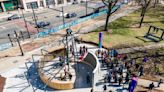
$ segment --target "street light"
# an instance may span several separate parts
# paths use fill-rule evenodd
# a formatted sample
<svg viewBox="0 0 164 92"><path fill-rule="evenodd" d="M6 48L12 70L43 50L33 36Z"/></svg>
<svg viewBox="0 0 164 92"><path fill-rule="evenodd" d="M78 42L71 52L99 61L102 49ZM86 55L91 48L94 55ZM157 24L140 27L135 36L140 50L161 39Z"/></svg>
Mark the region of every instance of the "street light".
<svg viewBox="0 0 164 92"><path fill-rule="evenodd" d="M33 7L33 3L30 3L31 9L32 7L33 15L34 19L37 30L38 34L39 33L39 29L38 29L36 17Z"/></svg>
<svg viewBox="0 0 164 92"><path fill-rule="evenodd" d="M27 22L26 22L24 14L21 6L17 7L20 8L21 8L22 15L25 23L25 27L27 31L29 37L30 39L30 34L28 29Z"/></svg>
<svg viewBox="0 0 164 92"><path fill-rule="evenodd" d="M86 17L87 15L87 11L88 1L86 0Z"/></svg>
<svg viewBox="0 0 164 92"><path fill-rule="evenodd" d="M72 30L68 28L67 30L66 28L66 46L67 44L66 48L67 46L66 50L67 54L66 52L67 56L66 54L66 59L68 67L68 72L70 67L69 66L69 51L68 40L68 36L70 36L72 32Z"/></svg>
<svg viewBox="0 0 164 92"><path fill-rule="evenodd" d="M63 25L65 25L64 14L64 8L62 6L62 11L63 21Z"/></svg>
<svg viewBox="0 0 164 92"><path fill-rule="evenodd" d="M16 31L14 31L16 40L17 40L21 53L21 56L25 56L24 55L22 48L20 44L18 35L17 35Z"/></svg>

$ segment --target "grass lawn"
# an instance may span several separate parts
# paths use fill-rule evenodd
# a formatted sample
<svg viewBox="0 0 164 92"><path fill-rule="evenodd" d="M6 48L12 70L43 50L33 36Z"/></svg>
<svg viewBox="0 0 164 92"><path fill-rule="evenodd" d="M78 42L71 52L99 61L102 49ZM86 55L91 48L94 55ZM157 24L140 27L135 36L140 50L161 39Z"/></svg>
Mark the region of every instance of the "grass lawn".
<svg viewBox="0 0 164 92"><path fill-rule="evenodd" d="M161 6L159 5L155 8L151 8L151 9L147 11L144 21L144 22L141 28L138 28L140 20L141 16L140 18L141 9L134 12L128 15L118 19L109 24L108 28L109 30L110 31L106 32L103 31L103 45L108 48L120 48L136 46L142 46L157 43L153 41L145 38L143 37L147 32L149 28L149 25L153 25L159 27L164 28L164 6ZM103 28L105 27L101 27L96 30L83 36L79 37L83 39L81 40L98 43L98 33L103 30ZM164 41L160 41L160 43L164 42ZM157 35L159 35L158 33Z"/></svg>

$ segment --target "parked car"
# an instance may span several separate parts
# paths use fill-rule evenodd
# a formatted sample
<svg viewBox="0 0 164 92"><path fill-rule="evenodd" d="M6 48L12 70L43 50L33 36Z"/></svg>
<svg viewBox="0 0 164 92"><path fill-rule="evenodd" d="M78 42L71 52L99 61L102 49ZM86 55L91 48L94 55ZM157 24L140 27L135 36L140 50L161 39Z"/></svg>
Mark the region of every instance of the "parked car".
<svg viewBox="0 0 164 92"><path fill-rule="evenodd" d="M66 18L72 18L77 16L77 14L75 13L68 13L66 16Z"/></svg>
<svg viewBox="0 0 164 92"><path fill-rule="evenodd" d="M21 15L15 14L13 15L9 17L8 16L8 20L20 19L22 17L20 16Z"/></svg>
<svg viewBox="0 0 164 92"><path fill-rule="evenodd" d="M38 28L42 28L46 26L50 25L50 22L48 22L40 21L42 22L38 22L37 25Z"/></svg>

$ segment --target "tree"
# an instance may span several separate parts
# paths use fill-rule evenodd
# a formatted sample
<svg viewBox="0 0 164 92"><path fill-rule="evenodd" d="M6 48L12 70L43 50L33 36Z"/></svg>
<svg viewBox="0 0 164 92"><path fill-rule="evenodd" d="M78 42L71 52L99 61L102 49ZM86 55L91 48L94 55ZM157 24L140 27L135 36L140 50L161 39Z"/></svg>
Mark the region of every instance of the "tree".
<svg viewBox="0 0 164 92"><path fill-rule="evenodd" d="M154 0L154 4L153 8L155 8L157 3L160 2L158 0Z"/></svg>
<svg viewBox="0 0 164 92"><path fill-rule="evenodd" d="M109 30L107 29L108 25L109 17L121 7L118 5L117 4L119 0L107 0L109 1L102 0L102 1L107 8L108 10L107 9L107 14L105 26L104 31L105 31ZM115 7L116 7L116 8L115 9Z"/></svg>
<svg viewBox="0 0 164 92"><path fill-rule="evenodd" d="M145 14L148 9L148 5L149 6L152 0L141 0L142 11L141 12L141 18L139 28L141 28L145 15Z"/></svg>

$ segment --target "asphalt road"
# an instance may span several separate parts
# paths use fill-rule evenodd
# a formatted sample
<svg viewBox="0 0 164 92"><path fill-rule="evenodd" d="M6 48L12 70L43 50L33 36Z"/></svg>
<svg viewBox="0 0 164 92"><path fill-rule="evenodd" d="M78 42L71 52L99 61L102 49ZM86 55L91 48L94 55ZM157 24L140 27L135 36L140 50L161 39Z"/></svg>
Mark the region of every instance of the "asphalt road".
<svg viewBox="0 0 164 92"><path fill-rule="evenodd" d="M13 36L14 38L14 30L18 32L19 34L19 31L26 31L26 30L23 18L20 19L8 21L4 21L0 23L0 33L1 31L0 38L0 44L8 43L9 41L7 34L10 34L12 38ZM54 10L56 9L61 10L61 8L59 7L57 8L50 8L52 9L48 8L43 10L43 11L40 12L34 11L38 13L36 13L37 18L37 22L43 21L50 22L50 25L44 28L39 28L39 31L42 31L46 29L56 27L63 24L63 20L62 17L57 17L60 13L61 12ZM77 19L81 16L87 15L86 14L86 10L85 5L68 5L70 6L65 6L64 9L64 13L71 13L75 12L77 15L76 17L67 19L66 17L65 19L65 23L70 22ZM25 18L28 24L29 30L35 31L36 33L35 23L34 19L31 17L33 17L33 13L31 12L27 13L25 13ZM89 8L87 8L87 12L88 14L94 11L92 10L94 9Z"/></svg>

